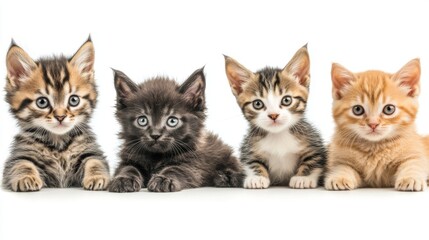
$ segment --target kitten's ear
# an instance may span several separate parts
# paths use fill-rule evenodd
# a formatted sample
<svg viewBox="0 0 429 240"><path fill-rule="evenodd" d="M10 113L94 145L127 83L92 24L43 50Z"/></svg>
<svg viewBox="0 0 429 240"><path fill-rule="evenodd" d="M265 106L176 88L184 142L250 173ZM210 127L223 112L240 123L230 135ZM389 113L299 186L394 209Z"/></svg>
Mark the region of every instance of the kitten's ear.
<svg viewBox="0 0 429 240"><path fill-rule="evenodd" d="M179 88L179 93L183 94L185 99L192 105L194 109L201 110L199 111L204 110L205 106L205 82L204 67L197 70L193 73L191 75Z"/></svg>
<svg viewBox="0 0 429 240"><path fill-rule="evenodd" d="M90 35L87 40L78 50L69 60L70 63L77 68L82 77L92 80L93 78L95 53L93 44Z"/></svg>
<svg viewBox="0 0 429 240"><path fill-rule="evenodd" d="M23 49L16 45L13 39L7 54L6 60L8 85L13 88L19 87L24 81L28 80L35 68L37 68L37 64L35 62Z"/></svg>
<svg viewBox="0 0 429 240"><path fill-rule="evenodd" d="M333 86L332 90L334 99L338 100L342 98L343 96L344 89L348 86L354 81L355 81L355 75L350 71L341 65L336 63L332 63L331 77Z"/></svg>
<svg viewBox="0 0 429 240"><path fill-rule="evenodd" d="M117 94L117 99L122 99L134 94L138 89L138 86L127 76L122 72L118 70L112 69L114 73L114 83Z"/></svg>
<svg viewBox="0 0 429 240"><path fill-rule="evenodd" d="M290 77L291 76L295 79L303 86L307 88L309 87L310 81L310 60L307 45L305 45L299 49L292 58L282 71L282 75L286 77Z"/></svg>
<svg viewBox="0 0 429 240"><path fill-rule="evenodd" d="M224 54L225 60L225 68L227 77L233 93L236 97L242 93L243 91L243 85L247 82L255 77L254 73L243 66L235 60L232 58L225 55Z"/></svg>
<svg viewBox="0 0 429 240"><path fill-rule="evenodd" d="M401 68L397 73L392 76L393 80L398 83L400 87L404 89L407 93L408 96L413 97L414 97L419 95L420 85L420 77L421 73L420 60L417 58L410 61Z"/></svg>

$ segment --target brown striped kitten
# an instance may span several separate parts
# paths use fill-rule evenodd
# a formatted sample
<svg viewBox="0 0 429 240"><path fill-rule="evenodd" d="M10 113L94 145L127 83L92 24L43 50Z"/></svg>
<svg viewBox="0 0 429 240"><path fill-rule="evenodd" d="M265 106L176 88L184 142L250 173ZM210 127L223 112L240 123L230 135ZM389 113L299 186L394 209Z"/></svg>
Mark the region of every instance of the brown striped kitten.
<svg viewBox="0 0 429 240"><path fill-rule="evenodd" d="M21 131L15 138L12 144L11 154L5 165L3 175L3 187L15 191L37 191L44 187L81 187L88 190L102 190L106 188L109 182L109 167L88 124L89 119L95 107L97 94L94 78L94 48L90 37L70 59L63 56L55 56L34 61L26 52L12 41L6 60L7 67L6 100L10 105L10 111L17 120Z"/></svg>
<svg viewBox="0 0 429 240"><path fill-rule="evenodd" d="M429 171L429 150L428 137L424 138L417 133L414 122L418 111L418 96L420 92L420 59L413 59L405 65L397 72L393 74L375 70L357 73L353 73L342 66L334 63L332 67L333 99L333 114L336 124L336 130L329 148L328 167L325 182L325 188L329 190L349 190L362 187L393 187L397 190L404 191L421 191L426 188Z"/></svg>
<svg viewBox="0 0 429 240"><path fill-rule="evenodd" d="M326 158L326 150L319 132L311 125L307 121L304 116L309 92L310 76L310 62L307 47L303 46L285 67L281 69L267 67L255 73L247 69L232 58L225 56L226 72L231 88L244 115L249 123L250 127L241 147L241 160L245 166L247 176L244 182L244 188L256 189L261 188L267 188L271 185L289 186L293 188L316 188L321 180Z"/></svg>

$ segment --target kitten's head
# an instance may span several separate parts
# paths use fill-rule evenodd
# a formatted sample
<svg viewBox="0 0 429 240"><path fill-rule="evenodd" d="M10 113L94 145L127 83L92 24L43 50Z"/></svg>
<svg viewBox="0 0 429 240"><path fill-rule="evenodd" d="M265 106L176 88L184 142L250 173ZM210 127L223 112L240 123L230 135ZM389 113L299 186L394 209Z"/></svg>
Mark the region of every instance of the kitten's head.
<svg viewBox="0 0 429 240"><path fill-rule="evenodd" d="M138 149L154 153L177 153L194 148L204 124L205 116L205 80L203 69L198 69L183 84L179 85L175 81L165 78L158 77L137 85L123 73L115 70L114 79L117 96L117 110L116 115L122 126L121 137L126 140L126 146L130 152Z"/></svg>
<svg viewBox="0 0 429 240"><path fill-rule="evenodd" d="M413 124L418 110L418 105L417 98L419 93L420 65L419 59L414 59L409 62L394 74L385 73L380 71L370 71L358 73L352 73L341 65L334 63L332 67L333 96L334 100L333 107L333 115L337 125L342 130L350 131L361 138L371 141L378 141L391 138L398 135L404 127L409 126Z"/></svg>
<svg viewBox="0 0 429 240"><path fill-rule="evenodd" d="M21 127L26 128L33 128L46 130L51 133L58 135L65 134L80 124L86 122L94 108L96 101L97 94L93 77L94 51L90 37L69 60L63 56L44 58L35 61L21 48L13 42L7 54L6 62L7 68L6 100L10 105L10 111L18 121Z"/></svg>
<svg viewBox="0 0 429 240"><path fill-rule="evenodd" d="M309 55L307 49L307 45L299 49L287 65L282 69L265 68L255 73L247 69L232 58L225 56L225 60L226 74L232 90L245 117L252 125L263 129L269 132L280 132L291 127L302 118L305 109L309 91L310 77L309 71L310 67Z"/></svg>

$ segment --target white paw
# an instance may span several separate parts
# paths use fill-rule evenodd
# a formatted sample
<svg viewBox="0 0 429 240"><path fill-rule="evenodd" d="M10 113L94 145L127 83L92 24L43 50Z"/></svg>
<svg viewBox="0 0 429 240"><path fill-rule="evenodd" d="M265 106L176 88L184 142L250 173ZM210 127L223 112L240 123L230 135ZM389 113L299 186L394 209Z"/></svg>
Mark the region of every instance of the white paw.
<svg viewBox="0 0 429 240"><path fill-rule="evenodd" d="M270 180L267 178L263 176L259 176L253 175L254 176L249 176L245 179L244 184L244 188L249 189L263 189L268 188L270 184Z"/></svg>
<svg viewBox="0 0 429 240"><path fill-rule="evenodd" d="M316 178L312 176L293 176L290 180L289 187L297 189L301 189L316 188L318 184L318 178Z"/></svg>
<svg viewBox="0 0 429 240"><path fill-rule="evenodd" d="M406 177L408 178L402 178L397 180L395 184L395 189L401 191L422 191L426 188L427 184L427 181L424 179L415 178L411 177Z"/></svg>

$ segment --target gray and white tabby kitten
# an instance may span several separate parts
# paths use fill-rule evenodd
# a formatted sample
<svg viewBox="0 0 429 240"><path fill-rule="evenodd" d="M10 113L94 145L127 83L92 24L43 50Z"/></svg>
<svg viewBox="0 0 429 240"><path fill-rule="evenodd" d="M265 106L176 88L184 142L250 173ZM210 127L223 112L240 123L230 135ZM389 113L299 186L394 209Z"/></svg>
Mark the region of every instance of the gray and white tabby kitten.
<svg viewBox="0 0 429 240"><path fill-rule="evenodd" d="M114 80L117 93L117 108L116 115L122 127L120 138L124 140L120 155L121 160L108 191L115 192L135 192L147 187L148 191L159 192L173 192L188 188L193 188L206 186L225 187L242 187L243 169L238 159L232 155L232 149L221 141L218 137L205 129L204 124L206 117L205 90L205 77L202 68L192 74L183 84L179 85L174 81L167 78L159 77L154 78L137 85L123 73L115 70Z"/></svg>
<svg viewBox="0 0 429 240"><path fill-rule="evenodd" d="M17 120L21 131L15 138L12 144L11 154L5 165L3 175L3 186L13 191L36 191L44 187L62 187L81 186L88 190L105 190L109 182L109 167L88 124L89 119L96 104L97 93L94 78L94 48L90 37L69 60L63 56L44 58L35 61L21 48L13 42L7 54L7 67L6 100L10 106L10 111Z"/></svg>
<svg viewBox="0 0 429 240"><path fill-rule="evenodd" d="M244 182L244 188L266 188L272 185L287 185L293 188L316 188L320 183L326 160L327 153L321 137L318 131L305 120L304 116L309 92L310 76L310 62L307 47L305 46L299 50L285 68L279 69L267 67L255 73L247 69L232 58L225 56L226 72L231 88L244 115L250 125L249 131L242 144L241 151L241 160L245 166L247 176Z"/></svg>

